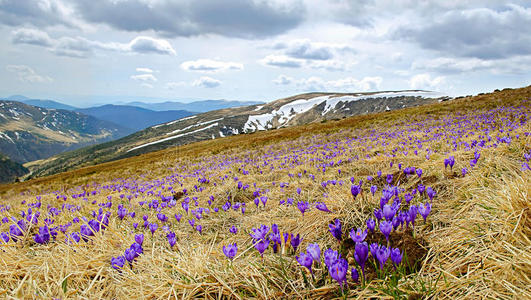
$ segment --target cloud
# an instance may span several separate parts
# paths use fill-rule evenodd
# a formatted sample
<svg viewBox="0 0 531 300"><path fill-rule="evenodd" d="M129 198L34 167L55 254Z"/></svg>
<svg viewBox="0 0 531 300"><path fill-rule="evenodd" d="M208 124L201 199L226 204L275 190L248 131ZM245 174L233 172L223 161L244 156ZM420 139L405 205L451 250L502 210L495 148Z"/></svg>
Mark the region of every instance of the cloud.
<svg viewBox="0 0 531 300"><path fill-rule="evenodd" d="M191 71L206 72L211 73L224 71L231 70L243 70L244 67L243 64L234 62L225 62L207 59L201 59L193 61L187 61L182 63L181 66L182 70Z"/></svg>
<svg viewBox="0 0 531 300"><path fill-rule="evenodd" d="M531 65L531 56L516 56L511 58L499 59L494 59L488 60L476 58L457 58L441 57L430 59L421 59L413 62L411 66L412 70L421 70L441 73L446 74L455 74L475 72L480 72L488 71L495 74L514 74L519 75L524 73L529 70L529 65Z"/></svg>
<svg viewBox="0 0 531 300"><path fill-rule="evenodd" d="M157 39L149 37L143 36L139 36L134 39L127 45L126 49L132 52L141 53L152 53L170 55L176 55L176 52L168 41L161 39Z"/></svg>
<svg viewBox="0 0 531 300"><path fill-rule="evenodd" d="M7 65L6 68L7 71L11 72L16 74L18 80L23 82L30 83L46 83L53 82L52 78L48 76L43 76L38 74L30 67L26 65Z"/></svg>
<svg viewBox="0 0 531 300"><path fill-rule="evenodd" d="M445 83L446 78L444 76L440 76L433 78L432 78L430 74L425 73L423 74L419 74L414 76L410 78L409 83L410 87L413 89L437 90L441 89L441 85Z"/></svg>
<svg viewBox="0 0 531 300"><path fill-rule="evenodd" d="M204 1L185 0L181 1L161 1L127 0L116 1L108 0L95 0L91 1L75 0L73 2L79 14L89 22L106 24L116 29L135 32L154 31L170 37L215 34L232 37L253 38L272 36L285 32L297 26L304 20L305 8L300 1L294 1L290 3L265 1L229 0L220 1L216 0Z"/></svg>
<svg viewBox="0 0 531 300"><path fill-rule="evenodd" d="M16 44L27 44L45 47L53 53L59 56L66 56L80 58L84 58L90 56L94 50L113 51L118 52L142 54L155 54L175 56L176 52L167 40L154 38L145 36L139 36L135 38L128 43L119 43L113 42L105 43L88 39L81 37L71 37L65 36L55 39L50 37L46 32L34 29L22 28L12 31L12 42Z"/></svg>
<svg viewBox="0 0 531 300"><path fill-rule="evenodd" d="M273 49L282 50L282 54L286 55L293 58L312 60L328 60L341 53L356 53L355 49L346 45L326 43L313 42L308 39L301 39L297 40L293 40L288 42L281 42L274 44Z"/></svg>
<svg viewBox="0 0 531 300"><path fill-rule="evenodd" d="M480 59L495 59L506 58L519 55L531 55L531 31L523 28L531 28L531 9L516 5L509 5L499 10L488 8L476 8L456 10L450 10L429 22L417 24L410 24L401 26L392 34L396 38L412 41L424 48L459 57L474 57Z"/></svg>
<svg viewBox="0 0 531 300"><path fill-rule="evenodd" d="M294 68L307 67L315 69L322 69L330 71L345 71L357 62L347 55L355 54L356 50L348 45L327 43L312 42L308 39L300 39L287 42L277 42L271 47L278 51L263 58L260 62L265 65L277 67L285 67ZM337 57L341 58L335 59Z"/></svg>
<svg viewBox="0 0 531 300"><path fill-rule="evenodd" d="M303 66L304 62L303 60L291 58L287 56L283 55L269 55L259 61L263 64L276 67L278 67L299 68Z"/></svg>
<svg viewBox="0 0 531 300"><path fill-rule="evenodd" d="M196 80L192 83L192 86L208 88L213 88L218 87L221 83L221 81L210 77L204 76Z"/></svg>
<svg viewBox="0 0 531 300"><path fill-rule="evenodd" d="M142 87L149 88L151 89L155 87L151 84L147 83L143 82L145 83L142 83L140 86Z"/></svg>
<svg viewBox="0 0 531 300"><path fill-rule="evenodd" d="M291 77L289 77L285 75L279 75L276 80L275 78L272 82L278 85L288 85L290 84L295 80Z"/></svg>
<svg viewBox="0 0 531 300"><path fill-rule="evenodd" d="M142 73L151 73L155 72L153 70L149 68L140 67L135 69L137 70L135 71Z"/></svg>
<svg viewBox="0 0 531 300"><path fill-rule="evenodd" d="M46 47L50 47L53 45L53 41L46 32L27 28L22 28L15 30L12 34L12 42L15 44L27 44L41 46Z"/></svg>
<svg viewBox="0 0 531 300"><path fill-rule="evenodd" d="M12 26L18 26L30 24L39 27L47 27L57 25L63 25L67 27L73 27L78 28L82 25L75 16L72 8L64 4L64 1L56 0L42 0L38 1L20 0L0 0L0 23Z"/></svg>
<svg viewBox="0 0 531 300"><path fill-rule="evenodd" d="M296 80L292 78L282 75L280 75L277 79L272 82L283 85L294 84L301 89L305 91L323 91L344 92L367 91L375 91L379 89L383 81L382 77L365 77L361 79L357 79L353 77L348 77L335 80L325 80L320 77L313 76Z"/></svg>
<svg viewBox="0 0 531 300"><path fill-rule="evenodd" d="M139 74L130 76L131 79L144 82L156 82L157 80L157 78L152 74L148 73L146 74Z"/></svg>

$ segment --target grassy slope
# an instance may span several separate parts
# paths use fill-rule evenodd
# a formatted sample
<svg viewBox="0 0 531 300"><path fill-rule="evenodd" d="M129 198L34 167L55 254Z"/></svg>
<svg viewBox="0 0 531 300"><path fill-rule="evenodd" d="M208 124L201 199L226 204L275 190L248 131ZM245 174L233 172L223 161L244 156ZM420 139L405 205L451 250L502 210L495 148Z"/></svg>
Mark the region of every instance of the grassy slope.
<svg viewBox="0 0 531 300"><path fill-rule="evenodd" d="M305 285L300 268L291 256L283 263L272 253L261 258L252 250L243 255L231 267L221 252L221 245L237 241L241 252L250 247L247 230L260 224L278 223L281 230L299 232L304 235L303 249L310 242L317 242L322 246L335 244L324 225L337 217L345 221L344 228L359 227L374 205L370 194L352 201L347 188L330 191L327 204L335 213L327 215L313 209L302 220L297 210L286 210L275 205L260 213L255 213L255 207L249 202L247 215L228 213L231 223L240 224L240 233L236 237L227 235L227 218L213 216L202 223L208 231L200 236L184 225L175 229L179 240L176 250L169 250L164 237L155 237L155 243L146 235L145 255L141 256L133 272L126 270L123 276L109 268L109 257L118 255L131 241L127 230L113 217L107 234L96 237L92 245L73 247L56 244L36 248L3 247L1 277L0 291L13 296L29 295L29 291L38 291L45 296L102 298L152 297L221 295L244 298L252 296L263 298L286 297L333 297L339 295L337 285L329 283L315 287ZM531 181L519 168L523 153L531 148L530 136L507 146L483 150L480 164L465 177L452 176L441 167L447 145L438 145L441 151L428 160L411 156L398 158L403 164L422 168L438 193L428 224L416 226L416 237L423 240L427 253L418 272L400 281L393 293L430 296L437 298L508 298L529 297L531 262L531 209L530 205ZM20 191L37 193L130 176L145 180L169 175L167 168L213 155L237 155L253 150L261 153L268 147L283 147L282 141L301 145L316 134L327 135L330 140L360 133L369 128L389 128L406 120L411 121L497 107L522 104L522 100L531 98L531 86L432 105L379 114L220 139L183 146L15 184L0 186L0 191L14 206L31 196L19 196ZM358 164L341 165L345 181L351 176L361 179L381 169L385 174L397 170L389 167L390 158L380 156ZM351 297L385 296L386 284L376 278L364 289L351 289ZM285 172L261 175L256 174L244 180L270 186L271 182L291 181ZM309 198L321 199L322 191L306 178L300 182ZM237 193L233 187L221 186L208 186L207 194L222 195L226 192ZM459 167L465 166L472 153L459 150L454 154ZM275 189L269 197L275 203L286 196ZM60 285L68 275L68 288L65 294ZM334 167L326 177L339 179ZM187 187L194 184L192 178L184 182ZM528 121L524 131L531 131L531 126ZM53 203L55 199L48 197L43 201Z"/></svg>

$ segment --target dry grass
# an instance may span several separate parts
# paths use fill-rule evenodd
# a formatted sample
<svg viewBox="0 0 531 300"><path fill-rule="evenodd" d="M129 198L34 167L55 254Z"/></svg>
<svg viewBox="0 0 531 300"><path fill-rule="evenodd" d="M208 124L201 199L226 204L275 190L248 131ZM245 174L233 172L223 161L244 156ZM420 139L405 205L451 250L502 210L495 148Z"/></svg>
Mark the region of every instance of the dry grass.
<svg viewBox="0 0 531 300"><path fill-rule="evenodd" d="M110 267L110 258L121 254L133 241L132 222L141 222L141 215L148 214L153 222L156 212L136 205L139 201L157 198L141 192L129 209L137 212L136 220L129 218L120 221L115 216L117 203L129 205L126 199L120 200L119 195L128 191L109 191L90 185L95 182L108 186L115 177L135 184L163 178L173 173L186 174L198 166L214 166L221 160L244 158L259 160L268 150L284 155L292 148L305 147L314 143L325 143L366 134L370 129L387 130L403 126L405 121L432 119L442 123L440 117L468 112L472 114L503 105L522 105L529 114L530 104L521 100L531 98L531 87L433 105L374 115L202 142L3 187L2 205L8 203L14 208L2 215L18 216L19 211L27 208L21 201L35 202L35 194L43 194L41 224L48 204L58 207L63 204L51 192L58 190L68 195L98 188L102 193L89 197L88 203L70 198L67 202L81 205L79 212L59 214L53 225L66 223L76 216L89 216L91 210L98 208L89 201L105 202L108 195L113 196L113 215L105 234L98 233L89 243L67 245L61 232L56 242L42 246L34 244L30 234L18 243L0 244L0 295L4 298L46 298L117 299L140 298L154 299L189 298L263 298L341 298L341 292L322 266L314 267L317 282L303 278L304 270L298 265L289 249L283 247L279 255L268 250L262 259L253 248L248 232L261 224L278 224L281 232L300 233L304 238L300 249L304 250L308 243L318 243L322 247L337 247L337 243L329 233L327 224L337 218L343 220L343 232L362 225L379 201L379 194L374 197L366 191L353 201L348 178L364 179L380 170L385 174L397 172L396 163L424 169L423 183L438 190L432 213L426 224L419 216L414 234L427 254L419 262L418 271L401 278L389 294L389 279L374 279L364 287L350 283L348 298L388 298L392 295L456 299L467 298L521 299L530 297L531 275L531 185L529 173L521 170L522 153L531 150L531 137L524 137L522 133L531 131L530 122L518 130L522 137L511 144L482 150L480 162L466 177L456 176L443 168L443 160L451 149L445 142L432 142L430 148L439 150L428 161L421 156L397 154L393 159L382 155L364 159L364 145L339 146L347 151L341 156L343 163L318 173L309 158L324 157L318 152L304 155L301 165L293 165L290 169L260 172L249 165L245 168L251 173L245 177L238 169L240 164L229 165L224 169L203 170L218 185L202 184L206 191L190 193L199 197L200 206L205 206L209 195L215 195L217 207L230 195L247 203L245 216L232 210L209 215L200 221L205 231L200 235L188 225L185 216L179 224L172 218L171 228L180 239L172 250L159 229L153 238L145 231L144 251L132 268L126 267L121 274ZM238 190L231 176L238 176L244 183L270 189L267 207L256 210L250 194ZM295 207L278 206L278 201L288 197L298 200L325 201L333 213L327 214L314 209L302 216ZM233 264L223 256L222 245L238 242L239 252ZM467 165L473 152L459 150L452 153L456 158L455 171ZM177 177L190 192L198 177ZM344 185L323 189L320 182L333 179L344 181ZM408 189L416 185L420 180L401 178L401 186ZM169 216L183 211L178 205L164 212ZM315 175L316 183L306 176L295 176L304 170ZM239 227L238 235L232 235L227 230L232 224ZM395 141L390 146L373 148L371 153L395 147ZM290 182L290 187L278 188L278 182ZM354 266L352 255L347 251L349 263ZM346 161L358 154L362 160ZM222 181L217 177L227 174L229 179ZM298 186L303 190L300 196L294 192ZM180 183L174 182L171 186L181 190ZM277 168L283 160L272 162ZM7 231L3 223L0 230Z"/></svg>

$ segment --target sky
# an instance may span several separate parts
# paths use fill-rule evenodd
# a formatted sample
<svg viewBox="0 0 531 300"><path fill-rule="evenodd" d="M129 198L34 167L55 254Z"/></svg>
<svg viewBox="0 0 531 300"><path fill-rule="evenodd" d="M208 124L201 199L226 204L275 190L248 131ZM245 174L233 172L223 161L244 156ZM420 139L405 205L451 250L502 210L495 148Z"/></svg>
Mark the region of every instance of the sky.
<svg viewBox="0 0 531 300"><path fill-rule="evenodd" d="M268 101L310 91L351 92L416 89L436 91L452 96L473 94L511 87L531 85L531 1L417 0L371 0L359 1L337 0L108 0L0 0L0 96L19 94L32 98L53 99L79 106L137 100L158 102L165 100L225 99L247 101Z"/></svg>

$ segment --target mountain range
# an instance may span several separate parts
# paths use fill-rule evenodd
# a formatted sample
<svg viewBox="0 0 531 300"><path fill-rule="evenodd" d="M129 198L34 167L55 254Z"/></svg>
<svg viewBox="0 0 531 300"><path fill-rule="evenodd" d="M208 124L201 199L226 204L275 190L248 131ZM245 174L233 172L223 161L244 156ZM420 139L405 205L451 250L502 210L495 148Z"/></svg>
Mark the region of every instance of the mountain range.
<svg viewBox="0 0 531 300"><path fill-rule="evenodd" d="M16 162L21 163L42 159L66 151L119 138L131 133L131 129L76 112L59 109L47 109L13 101L0 101L0 152Z"/></svg>
<svg viewBox="0 0 531 300"><path fill-rule="evenodd" d="M154 125L189 116L196 113L184 110L178 110L156 111L134 106L106 104L108 105L80 109L76 109L76 112L78 112L95 117L99 119L115 123L131 129L135 131L141 130Z"/></svg>
<svg viewBox="0 0 531 300"><path fill-rule="evenodd" d="M431 92L415 90L396 91L365 93L309 93L281 99L262 105L254 105L224 109L206 112L150 127L117 140L60 154L50 158L28 166L35 176L44 176L80 167L114 160L163 149L174 146L238 134L251 133L261 130L268 130L316 122L322 122L357 115L386 111L432 103L449 99L441 94Z"/></svg>

